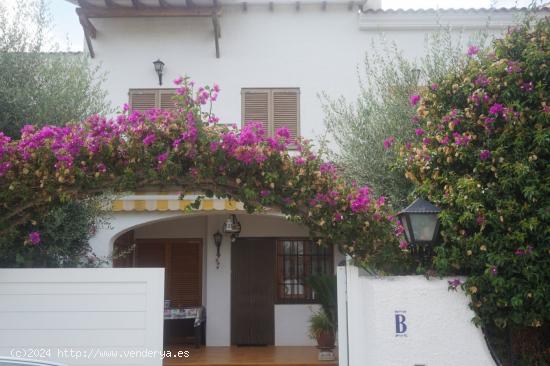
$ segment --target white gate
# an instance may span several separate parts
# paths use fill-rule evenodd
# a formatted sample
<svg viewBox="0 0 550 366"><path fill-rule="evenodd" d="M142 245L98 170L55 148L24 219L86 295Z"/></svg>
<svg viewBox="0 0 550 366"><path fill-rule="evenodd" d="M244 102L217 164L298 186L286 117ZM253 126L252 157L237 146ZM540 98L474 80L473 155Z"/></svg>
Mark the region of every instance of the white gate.
<svg viewBox="0 0 550 366"><path fill-rule="evenodd" d="M156 268L80 268L76 269L0 269L0 356L7 356L57 361L69 365L151 365L160 366L163 340L164 269Z"/></svg>

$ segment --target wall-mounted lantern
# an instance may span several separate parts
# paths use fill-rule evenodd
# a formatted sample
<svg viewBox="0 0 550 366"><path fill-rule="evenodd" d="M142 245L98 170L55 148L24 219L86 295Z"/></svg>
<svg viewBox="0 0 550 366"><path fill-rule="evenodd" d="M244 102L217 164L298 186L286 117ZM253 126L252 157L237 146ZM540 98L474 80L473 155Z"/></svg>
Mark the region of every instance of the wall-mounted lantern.
<svg viewBox="0 0 550 366"><path fill-rule="evenodd" d="M223 236L218 230L217 232L213 234L214 242L217 250L216 255L216 268L219 269L220 262L219 257L220 259L220 249L222 242Z"/></svg>
<svg viewBox="0 0 550 366"><path fill-rule="evenodd" d="M237 219L236 215L232 214L225 222L223 226L223 232L227 234L231 234L231 243L235 242L237 238L241 231L241 225Z"/></svg>
<svg viewBox="0 0 550 366"><path fill-rule="evenodd" d="M163 69L165 64L159 59L157 59L157 60L153 62L155 70L158 76L159 80L159 85L162 85L162 83Z"/></svg>
<svg viewBox="0 0 550 366"><path fill-rule="evenodd" d="M406 239L409 244L412 251L419 254L423 254L431 249L437 243L439 236L439 232L440 226L438 216L442 210L422 198L418 198L410 205L397 214L398 218L404 228Z"/></svg>

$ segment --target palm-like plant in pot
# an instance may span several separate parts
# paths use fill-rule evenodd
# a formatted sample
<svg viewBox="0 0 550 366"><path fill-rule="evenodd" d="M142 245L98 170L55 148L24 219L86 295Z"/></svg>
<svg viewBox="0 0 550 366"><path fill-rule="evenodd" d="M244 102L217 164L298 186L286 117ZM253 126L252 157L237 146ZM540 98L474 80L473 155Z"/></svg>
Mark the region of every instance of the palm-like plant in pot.
<svg viewBox="0 0 550 366"><path fill-rule="evenodd" d="M334 349L335 337L337 329L337 299L336 276L332 275L313 275L308 278L307 283L313 290L315 300L321 305L321 309L314 313L310 318L309 333L310 337L317 340L319 348L324 349Z"/></svg>

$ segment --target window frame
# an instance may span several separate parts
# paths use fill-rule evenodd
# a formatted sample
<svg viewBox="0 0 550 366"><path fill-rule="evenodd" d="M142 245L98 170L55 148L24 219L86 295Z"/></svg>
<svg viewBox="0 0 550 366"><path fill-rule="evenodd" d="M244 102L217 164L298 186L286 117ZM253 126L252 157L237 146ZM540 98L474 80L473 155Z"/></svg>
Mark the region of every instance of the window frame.
<svg viewBox="0 0 550 366"><path fill-rule="evenodd" d="M273 137L275 133L274 124L274 111L273 92L290 92L295 93L297 98L296 123L296 138L301 138L301 91L299 87L241 87L241 130L246 123L245 118L245 101L244 94L248 92L251 93L261 93L268 92L268 112L267 110L268 118L267 124L268 126L267 137Z"/></svg>
<svg viewBox="0 0 550 366"><path fill-rule="evenodd" d="M129 111L131 114L133 110L132 105L132 94L149 93L155 93L155 108L161 108L162 103L161 94L166 93L177 95L177 88L128 88L128 99Z"/></svg>
<svg viewBox="0 0 550 366"><path fill-rule="evenodd" d="M287 298L283 297L280 290L284 280L284 260L285 254L279 251L280 246L285 241L301 241L305 244L310 243L304 246L303 262L304 270L304 278L311 274L312 262L312 256L311 249L306 255L306 247L309 247L317 245L314 240L307 237L276 237L275 242L275 304L318 304L319 302L311 296L312 292L310 287L304 283L304 297ZM328 264L328 270L326 274L334 275L334 246L328 246L326 255L321 256ZM309 266L309 271L306 270Z"/></svg>

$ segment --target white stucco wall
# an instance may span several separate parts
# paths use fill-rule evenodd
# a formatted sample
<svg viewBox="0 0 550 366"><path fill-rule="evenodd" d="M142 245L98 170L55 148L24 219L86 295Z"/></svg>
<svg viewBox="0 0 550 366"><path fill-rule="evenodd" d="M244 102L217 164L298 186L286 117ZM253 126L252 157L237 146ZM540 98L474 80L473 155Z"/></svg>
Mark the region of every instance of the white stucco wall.
<svg viewBox="0 0 550 366"><path fill-rule="evenodd" d="M318 94L325 91L332 96L344 96L353 101L358 94L357 65L361 68L365 53L372 49L372 42L395 42L407 58L415 59L423 55L426 34L436 31L438 24L451 24L456 30L457 38L464 24L466 29L462 42L466 45L468 36L490 23L492 32L500 32L513 21L513 14L505 12L497 14L473 12L451 13L445 17L433 13L368 13L360 16L356 9L349 11L347 0L339 4L329 3L326 10L322 10L321 2L303 3L299 11L295 11L295 3L283 5L276 2L272 12L267 4L250 4L245 13L240 5L223 7L221 21L220 58L215 58L213 28L210 18L169 18L91 19L97 30L97 37L93 42L96 58L92 61L108 73L105 85L114 106L119 106L128 101L128 88L158 88L158 79L151 62L159 58L165 62L164 87L172 87L172 80L185 73L201 84L218 83L223 89L214 110L224 123L241 123L241 87L299 87L301 92L301 131L303 136L313 138L323 131L323 114ZM385 33L385 41L381 40L380 35Z"/></svg>
<svg viewBox="0 0 550 366"><path fill-rule="evenodd" d="M294 346L298 345L305 346L316 346L316 341L309 338L308 334L309 322L309 318L315 311L319 310L320 306L315 304L279 304L275 306L275 346Z"/></svg>
<svg viewBox="0 0 550 366"><path fill-rule="evenodd" d="M220 267L216 269L216 248L213 241L213 234L220 229L231 212L201 213L193 214L150 212L145 213L123 212L113 214L110 226L101 228L91 240L92 249L99 255L106 256L111 254L114 240L121 234L133 228L135 239L156 238L198 238L203 240L203 303L207 310L206 342L208 346L230 346L231 264L231 249L228 236L224 236L221 248ZM307 334L308 319L312 312L312 305L277 305L275 307L275 344L301 346L314 344ZM242 226L240 237L308 237L308 231L306 227L286 221L282 216L258 215L241 214L236 215ZM334 256L335 267L344 257L335 249Z"/></svg>
<svg viewBox="0 0 550 366"><path fill-rule="evenodd" d="M340 283L347 282L347 300L344 291L339 291L339 317L340 324L347 313L347 329L340 328L340 354L345 354L344 359L349 358L349 363L340 363L341 366L387 366L418 365L433 366L437 365L454 366L472 365L481 366L495 366L484 339L481 330L475 327L471 321L474 316L473 311L468 307L469 299L461 290L455 291L448 291L448 278L428 280L422 276L385 277L379 278L361 275L357 267L349 266L347 270L347 278L341 279L346 275L346 271L339 270ZM406 332L398 333L396 329L396 311L405 316ZM342 347L346 342L349 347Z"/></svg>

